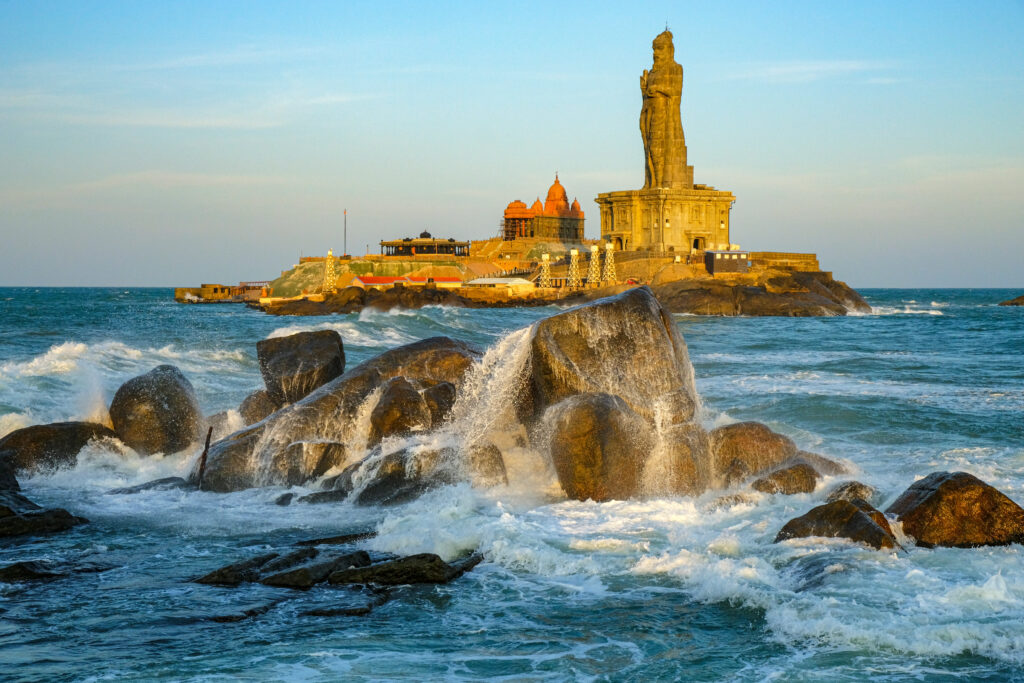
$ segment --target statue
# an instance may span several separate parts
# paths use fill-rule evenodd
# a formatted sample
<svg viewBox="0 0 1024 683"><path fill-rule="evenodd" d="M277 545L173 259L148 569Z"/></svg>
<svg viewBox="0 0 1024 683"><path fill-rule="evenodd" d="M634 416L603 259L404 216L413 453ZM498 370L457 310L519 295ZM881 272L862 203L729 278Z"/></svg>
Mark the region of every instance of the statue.
<svg viewBox="0 0 1024 683"><path fill-rule="evenodd" d="M686 147L681 121L680 106L683 78L683 69L674 59L674 49L671 32L666 29L653 40L653 65L650 71L644 70L641 80L643 103L640 118L640 127L644 145L646 166L644 189L659 188L685 189L692 186L692 177L686 165Z"/></svg>

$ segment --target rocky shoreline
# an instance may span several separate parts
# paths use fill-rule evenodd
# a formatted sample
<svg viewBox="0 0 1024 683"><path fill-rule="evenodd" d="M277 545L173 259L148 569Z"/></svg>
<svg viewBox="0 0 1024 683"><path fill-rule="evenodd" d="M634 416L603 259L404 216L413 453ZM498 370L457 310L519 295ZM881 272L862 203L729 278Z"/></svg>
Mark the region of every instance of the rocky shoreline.
<svg viewBox="0 0 1024 683"><path fill-rule="evenodd" d="M1024 294L1019 296L1012 299L1001 302L997 305L1002 306L1024 306Z"/></svg>
<svg viewBox="0 0 1024 683"><path fill-rule="evenodd" d="M981 480L964 472L933 472L910 485L884 512L875 507L881 496L871 486L848 478L849 464L800 449L794 441L757 422L740 422L708 429L703 425L687 345L669 312L646 286L551 315L519 333L517 350L498 349L499 360L519 359L500 373L494 371L495 356L456 339L434 336L395 348L347 369L342 338L334 331L305 332L257 344L264 385L239 408L251 425L218 439L193 460L189 476L111 491L110 495L133 495L151 488L179 488L225 493L251 488L302 486L314 492L298 498L286 492L276 504L397 505L457 482L487 489L507 485L506 450L530 448L548 461L566 498L594 502L694 495L707 509L743 503L756 495L780 496L814 492L832 477L823 502L780 526L774 542L809 537L842 538L887 552L939 547L969 548L1024 543L1024 508ZM139 454L170 452L198 444L212 419L201 414L190 381L176 368L166 365L123 383L110 407L114 429L89 423L61 423L23 428L0 439L0 536L27 538L72 530L86 521L65 510L43 510L20 494L16 475L72 467L84 443L134 449ZM446 560L430 553L403 557L368 551L362 544L374 531L303 542L300 547L269 549L187 580L224 587L252 583L301 590L320 584L340 591L331 604L304 616L361 616L391 598L389 586L453 581L484 559L474 553ZM86 569L14 563L0 569L0 582L46 580ZM259 605L213 619L230 622L257 616L272 605ZM501 415L481 416L480 393L494 395ZM606 360L627 345L633 351L611 368Z"/></svg>
<svg viewBox="0 0 1024 683"><path fill-rule="evenodd" d="M757 274L676 279L658 278L648 286L669 312L680 314L726 316L839 316L851 313L870 313L871 307L855 290L825 272L773 270ZM577 305L632 289L639 285L617 285L609 287L582 290L565 295L538 294L511 298L499 294L466 296L454 290L425 287L402 287L380 290L351 287L324 296L323 301L304 299L289 300L268 304L248 304L253 308L275 315L310 316L354 313L369 308L388 310L395 308L414 309L432 305L472 308L497 308Z"/></svg>

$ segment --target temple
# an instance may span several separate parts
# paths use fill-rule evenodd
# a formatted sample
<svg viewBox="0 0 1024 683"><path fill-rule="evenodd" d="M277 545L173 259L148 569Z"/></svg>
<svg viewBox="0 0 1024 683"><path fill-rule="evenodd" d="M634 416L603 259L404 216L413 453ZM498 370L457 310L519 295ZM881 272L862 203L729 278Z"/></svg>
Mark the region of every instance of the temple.
<svg viewBox="0 0 1024 683"><path fill-rule="evenodd" d="M508 204L504 212L502 228L502 238L506 241L528 238L538 238L558 240L565 242L579 242L583 240L584 232L584 213L576 199L569 205L565 188L561 184L556 173L555 179L548 192L546 200L542 205L539 196L529 209L524 202L516 200Z"/></svg>
<svg viewBox="0 0 1024 683"><path fill-rule="evenodd" d="M469 256L470 245L469 241L458 241L453 238L434 238L429 232L423 231L418 238L405 238L397 240L384 240L380 242L381 255L407 257L425 255Z"/></svg>
<svg viewBox="0 0 1024 683"><path fill-rule="evenodd" d="M653 40L653 66L641 75L642 108L640 118L640 127L645 153L645 182L642 189L600 193L595 201L600 207L601 239L613 244L616 250L682 251L688 252L729 247L730 211L735 199L731 192L717 190L712 186L693 183L693 167L687 165L687 154L681 119L682 67L675 61L672 34L667 30Z"/></svg>

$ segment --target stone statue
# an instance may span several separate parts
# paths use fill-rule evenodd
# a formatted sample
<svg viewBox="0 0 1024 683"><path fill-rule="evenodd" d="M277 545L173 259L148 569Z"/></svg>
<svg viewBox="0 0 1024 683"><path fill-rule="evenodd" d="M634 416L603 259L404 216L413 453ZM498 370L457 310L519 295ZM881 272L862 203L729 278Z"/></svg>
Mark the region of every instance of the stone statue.
<svg viewBox="0 0 1024 683"><path fill-rule="evenodd" d="M692 186L692 178L686 164L686 149L681 120L680 106L683 78L683 68L674 59L674 49L671 32L666 29L653 40L653 65L650 71L644 70L641 80L643 103L640 118L640 127L644 145L646 166L644 189L659 188L671 188L684 189Z"/></svg>

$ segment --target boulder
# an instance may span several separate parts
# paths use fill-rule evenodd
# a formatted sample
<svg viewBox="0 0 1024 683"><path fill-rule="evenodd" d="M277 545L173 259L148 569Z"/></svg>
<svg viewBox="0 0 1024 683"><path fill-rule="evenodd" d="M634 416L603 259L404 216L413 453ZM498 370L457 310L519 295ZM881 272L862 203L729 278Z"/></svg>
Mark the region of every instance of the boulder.
<svg viewBox="0 0 1024 683"><path fill-rule="evenodd" d="M999 303L998 306L1024 306L1024 295L1022 295Z"/></svg>
<svg viewBox="0 0 1024 683"><path fill-rule="evenodd" d="M495 444L489 443L473 444L466 449L465 464L469 475L474 484L484 487L491 487L499 485L508 485L508 477L503 455L500 449Z"/></svg>
<svg viewBox="0 0 1024 683"><path fill-rule="evenodd" d="M713 429L709 434L715 474L723 487L732 486L754 475L774 469L796 455L798 449L792 440L774 432L765 425L755 422L741 422Z"/></svg>
<svg viewBox="0 0 1024 683"><path fill-rule="evenodd" d="M532 418L540 417L546 409L571 396L586 393L617 395L635 412L650 420L659 415L663 422L671 424L692 421L698 402L687 347L673 317L662 307L647 287L640 287L556 314L537 323L531 345L531 380Z"/></svg>
<svg viewBox="0 0 1024 683"><path fill-rule="evenodd" d="M341 336L335 330L320 330L261 340L257 344L257 354L261 371L270 401L278 406L298 401L316 389L344 373L345 358Z"/></svg>
<svg viewBox="0 0 1024 683"><path fill-rule="evenodd" d="M385 382L378 402L370 416L370 432L367 445L374 446L384 438L390 436L405 435L411 432L429 427L433 419L430 409L425 399L405 377L395 377Z"/></svg>
<svg viewBox="0 0 1024 683"><path fill-rule="evenodd" d="M809 493L814 491L817 481L820 477L819 473L807 464L799 463L773 472L754 481L751 486L755 490L765 493L791 495L799 493Z"/></svg>
<svg viewBox="0 0 1024 683"><path fill-rule="evenodd" d="M845 474L849 471L843 464L817 454L802 450L798 450L796 454L785 463L788 464L795 464L802 463L808 465L821 475L833 476L838 475Z"/></svg>
<svg viewBox="0 0 1024 683"><path fill-rule="evenodd" d="M141 454L163 453L167 454L181 451L199 439L203 418L194 389L188 379L173 365L161 365L147 373L127 381L117 391L110 406L110 416L117 436L127 445Z"/></svg>
<svg viewBox="0 0 1024 683"><path fill-rule="evenodd" d="M475 554L459 562L448 564L435 554L424 553L383 562L363 568L355 568L338 571L330 575L328 579L331 584L353 584L400 585L426 583L447 583L457 578L480 562L483 557Z"/></svg>
<svg viewBox="0 0 1024 683"><path fill-rule="evenodd" d="M7 477L0 477L10 486L10 473L34 474L72 466L76 463L78 452L89 442L95 439L116 439L118 435L103 425L86 422L64 422L44 425L36 425L13 431L0 440L0 470L8 473Z"/></svg>
<svg viewBox="0 0 1024 683"><path fill-rule="evenodd" d="M237 586L243 582L250 582L258 579L261 567L280 555L276 553L268 553L219 568L195 580L196 583L215 585Z"/></svg>
<svg viewBox="0 0 1024 683"><path fill-rule="evenodd" d="M846 538L879 549L892 549L898 545L883 514L864 501L857 499L852 501L846 500L837 500L814 508L805 514L789 521L778 533L775 539L776 543L793 538L814 537Z"/></svg>
<svg viewBox="0 0 1024 683"><path fill-rule="evenodd" d="M260 578L260 583L271 586L303 589L307 589L320 582L326 580L329 575L335 572L353 568L368 567L371 563L369 555L363 550L322 558L297 568L283 571Z"/></svg>
<svg viewBox="0 0 1024 683"><path fill-rule="evenodd" d="M72 515L66 510L58 508L43 510L30 510L22 512L15 512L6 506L2 506L0 511L14 512L0 517L0 538L23 535L52 533L65 531L83 523L87 524L88 520Z"/></svg>
<svg viewBox="0 0 1024 683"><path fill-rule="evenodd" d="M895 516L902 524L904 532L913 537L918 545L924 547L970 547L1024 543L1024 509L999 491L972 475L964 472L935 472L913 484L890 505L886 512Z"/></svg>
<svg viewBox="0 0 1024 683"><path fill-rule="evenodd" d="M551 429L550 450L552 461L563 489L571 499L604 501L612 499L626 499L640 494L644 467L653 445L650 425L620 397L607 394L586 393L567 398L551 410L547 419Z"/></svg>
<svg viewBox="0 0 1024 683"><path fill-rule="evenodd" d="M480 356L480 352L470 345L444 337L435 337L392 349L351 369L313 392L301 400L278 411L265 420L237 432L211 445L201 489L224 492L264 485L280 485L285 483L285 472L290 471L287 461L297 453L282 455L293 443L301 441L325 441L343 443L351 441L355 417L365 401L382 382L395 376L404 376L411 382L430 384L449 382L458 387L464 374ZM303 475L310 479L315 477L311 471ZM277 457L280 464L270 467ZM191 478L197 480L197 470Z"/></svg>
<svg viewBox="0 0 1024 683"><path fill-rule="evenodd" d="M456 397L456 388L451 382L440 382L425 389L421 392L431 417L430 428L435 428L441 424L448 415L454 405Z"/></svg>
<svg viewBox="0 0 1024 683"><path fill-rule="evenodd" d="M10 491L16 492L20 490L20 486L15 475L15 468L11 462L2 456L2 450L0 450L0 493Z"/></svg>
<svg viewBox="0 0 1024 683"><path fill-rule="evenodd" d="M154 490L192 489L196 488L186 480L180 477L173 476L158 479L132 486L115 488L107 491L106 494L111 495L132 495L147 491Z"/></svg>
<svg viewBox="0 0 1024 683"><path fill-rule="evenodd" d="M678 424L662 427L662 452L655 458L649 459L645 465L644 476L644 492L649 495L681 495L696 496L706 490L711 479L708 463L709 444L708 435L698 424Z"/></svg>
<svg viewBox="0 0 1024 683"><path fill-rule="evenodd" d="M875 488L857 481L849 481L837 485L830 490L826 496L826 502L833 502L837 500L851 500L859 499L871 503L877 496L879 492Z"/></svg>
<svg viewBox="0 0 1024 683"><path fill-rule="evenodd" d="M52 572L49 567L39 562L17 562L0 568L0 583L14 583L49 580L55 579L64 576L64 574Z"/></svg>
<svg viewBox="0 0 1024 683"><path fill-rule="evenodd" d="M266 390L258 390L249 394L242 402L239 406L239 413L242 418L245 425L248 426L260 422L277 410L279 406L274 404Z"/></svg>
<svg viewBox="0 0 1024 683"><path fill-rule="evenodd" d="M343 498L337 493L346 492L352 495L355 503L361 505L395 505L411 501L427 491L454 480L449 466L454 452L447 448L442 451L404 449L399 451L382 455L378 452L372 454L362 461L349 467L330 483L334 490L315 493L303 498L300 502L328 502Z"/></svg>

